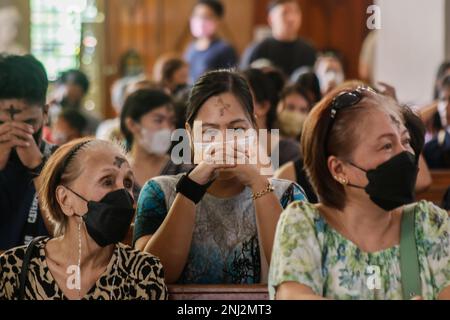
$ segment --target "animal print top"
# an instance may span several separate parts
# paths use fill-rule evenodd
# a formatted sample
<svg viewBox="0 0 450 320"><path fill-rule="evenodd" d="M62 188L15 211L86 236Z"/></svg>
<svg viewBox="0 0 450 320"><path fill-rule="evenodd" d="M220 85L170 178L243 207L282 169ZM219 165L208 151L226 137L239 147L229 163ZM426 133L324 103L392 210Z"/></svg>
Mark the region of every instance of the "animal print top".
<svg viewBox="0 0 450 320"><path fill-rule="evenodd" d="M122 244L117 244L112 257L105 271L82 300L165 300L168 296L167 290L164 280L163 268L158 258L146 253L142 253ZM30 262L24 300L68 300L53 277L48 267L44 248L49 239L39 241ZM0 256L0 300L17 300L19 293L19 282L21 269L26 247L22 246L8 251Z"/></svg>

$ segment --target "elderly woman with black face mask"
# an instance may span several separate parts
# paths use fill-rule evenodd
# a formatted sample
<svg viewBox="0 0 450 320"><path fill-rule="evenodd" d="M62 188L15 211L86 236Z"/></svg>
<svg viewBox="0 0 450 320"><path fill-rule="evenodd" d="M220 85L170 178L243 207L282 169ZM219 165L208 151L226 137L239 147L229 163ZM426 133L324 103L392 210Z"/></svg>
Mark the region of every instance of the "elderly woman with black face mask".
<svg viewBox="0 0 450 320"><path fill-rule="evenodd" d="M0 299L51 300L80 300L101 299L106 300L151 299L165 299L167 295L162 266L159 259L149 254L139 252L119 243L125 237L134 215L134 200L132 194L134 179L130 166L123 153L119 148L109 142L90 139L83 139L74 141L60 147L48 161L42 172L39 194L41 207L48 216L53 225L55 238L37 238L28 245L5 252L0 258Z"/></svg>
<svg viewBox="0 0 450 320"><path fill-rule="evenodd" d="M418 171L418 156L413 150L422 150L423 140L407 130L419 129L420 122L414 114L404 112L395 101L366 87L355 87L333 91L315 106L306 121L302 136L302 145L305 166L319 199L318 205L297 202L284 211L277 226L269 278L270 298L284 299L450 299L450 220L447 212L426 201L414 203L414 189Z"/></svg>

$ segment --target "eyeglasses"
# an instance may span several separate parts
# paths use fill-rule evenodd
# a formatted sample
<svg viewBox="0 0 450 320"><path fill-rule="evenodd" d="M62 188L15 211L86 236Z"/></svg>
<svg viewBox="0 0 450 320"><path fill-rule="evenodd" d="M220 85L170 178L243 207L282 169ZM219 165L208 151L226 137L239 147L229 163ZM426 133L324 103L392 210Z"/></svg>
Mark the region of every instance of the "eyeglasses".
<svg viewBox="0 0 450 320"><path fill-rule="evenodd" d="M331 130L336 118L339 111L343 109L351 107L359 103L364 97L364 92L369 92L376 93L375 89L365 86L360 86L354 90L350 91L343 92L336 96L332 101L330 105L330 121L326 132L325 147L326 148Z"/></svg>

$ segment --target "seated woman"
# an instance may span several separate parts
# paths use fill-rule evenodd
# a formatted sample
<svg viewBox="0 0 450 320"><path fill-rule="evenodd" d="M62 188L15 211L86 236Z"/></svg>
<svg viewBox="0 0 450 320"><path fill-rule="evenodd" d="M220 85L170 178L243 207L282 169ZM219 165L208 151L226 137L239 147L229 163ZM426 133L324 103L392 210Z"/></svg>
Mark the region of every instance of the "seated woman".
<svg viewBox="0 0 450 320"><path fill-rule="evenodd" d="M266 282L269 261L265 257L270 257L276 225L282 209L293 201L305 199L300 187L292 182L268 178L260 174L262 163L249 161L250 153L249 149L258 143L248 142L249 148L244 150L235 146L232 156L224 144L235 139L213 140L206 140L208 135L214 139L220 135L227 135L231 132L245 135L256 128L252 95L244 78L232 71L220 70L204 74L193 87L188 105L186 127L193 146L194 160L199 155L199 164L187 175L156 177L144 186L139 197L134 238L136 248L158 255L165 268L166 282L172 283L223 284L246 284ZM202 159L202 148L207 149L215 143L217 149L214 155L222 155L233 161ZM201 140L211 141L202 144ZM250 135L246 141L251 141Z"/></svg>
<svg viewBox="0 0 450 320"><path fill-rule="evenodd" d="M172 144L171 137L172 133L175 128L175 117L173 109L172 101L169 95L160 90L150 89L142 89L133 93L126 99L124 107L121 114L121 132L125 138L127 147L130 151L131 165L136 181L134 185L134 194L137 200L141 188L147 181L154 177L162 175L175 175L190 170L189 166L181 165L177 165L172 162L169 152Z"/></svg>
<svg viewBox="0 0 450 320"><path fill-rule="evenodd" d="M51 300L81 299L86 300L96 299L113 300L144 299L167 299L167 293L162 266L159 259L149 254L140 252L119 243L125 237L134 213L134 200L131 195L134 179L131 169L121 149L107 141L88 139L78 139L62 146L49 159L40 176L41 182L39 196L41 207L49 217L54 227L55 238L38 239L28 247L33 249L27 269L23 269L26 246L13 249L0 256L0 299ZM24 290L20 293L22 271L25 275Z"/></svg>
<svg viewBox="0 0 450 320"><path fill-rule="evenodd" d="M277 229L269 278L269 290L272 299L410 299L403 293L402 282L408 277L400 271L406 267L400 261L401 247L399 243L408 233L399 232L406 218L411 217L411 233L416 240L418 275L412 278L422 289L413 293L423 299L450 298L450 255L448 250L450 223L448 213L428 202L422 202L405 205L414 202L414 189L418 168L418 157L413 151L422 146L411 146L406 122L401 110L394 100L363 87L354 88L331 92L313 108L304 126L302 146L305 166L320 200L317 205L298 202L289 207L281 216ZM409 273L413 265L407 265L406 269ZM371 282L372 276L376 281Z"/></svg>

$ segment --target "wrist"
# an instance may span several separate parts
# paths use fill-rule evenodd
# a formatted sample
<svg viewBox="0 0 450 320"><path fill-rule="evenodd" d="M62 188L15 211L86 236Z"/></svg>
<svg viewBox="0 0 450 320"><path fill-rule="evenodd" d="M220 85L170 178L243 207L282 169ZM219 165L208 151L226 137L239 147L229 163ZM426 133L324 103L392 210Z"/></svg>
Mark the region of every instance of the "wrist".
<svg viewBox="0 0 450 320"><path fill-rule="evenodd" d="M254 180L250 182L250 186L253 192L257 192L267 187L267 186L270 182L269 181L266 177L261 176L257 176Z"/></svg>
<svg viewBox="0 0 450 320"><path fill-rule="evenodd" d="M41 155L40 159L32 162L27 168L29 173L34 176L39 176L45 165L47 159L43 156Z"/></svg>

